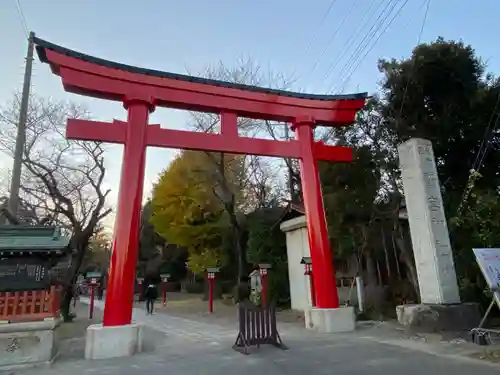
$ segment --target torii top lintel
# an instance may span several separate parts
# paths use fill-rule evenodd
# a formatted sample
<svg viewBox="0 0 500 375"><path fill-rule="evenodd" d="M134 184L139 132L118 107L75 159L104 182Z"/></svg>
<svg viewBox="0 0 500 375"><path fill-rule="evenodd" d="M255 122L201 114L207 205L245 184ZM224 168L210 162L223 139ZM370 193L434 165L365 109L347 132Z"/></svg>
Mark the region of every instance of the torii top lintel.
<svg viewBox="0 0 500 375"><path fill-rule="evenodd" d="M347 125L353 122L356 114L364 105L367 93L348 95L313 95L232 83L140 68L109 61L86 55L35 37L34 41L40 61L50 64L53 73L61 77L65 90L74 93L104 99L120 101L129 96L143 95L153 99L156 106L216 113L230 112L242 117L290 122L303 116L310 116L318 125L329 126L338 126Z"/></svg>

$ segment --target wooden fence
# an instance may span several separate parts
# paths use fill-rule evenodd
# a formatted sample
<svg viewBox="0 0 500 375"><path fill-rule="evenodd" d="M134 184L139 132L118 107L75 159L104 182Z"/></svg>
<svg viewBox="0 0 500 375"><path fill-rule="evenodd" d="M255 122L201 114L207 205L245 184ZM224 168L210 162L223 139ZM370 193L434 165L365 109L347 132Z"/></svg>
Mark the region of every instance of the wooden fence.
<svg viewBox="0 0 500 375"><path fill-rule="evenodd" d="M49 318L59 317L60 313L60 300L61 292L60 288L53 286L48 290L34 291L0 292L0 321L18 322L23 321L33 321L42 320Z"/></svg>
<svg viewBox="0 0 500 375"><path fill-rule="evenodd" d="M287 349L281 340L280 336L277 329L276 314L276 307L272 304L266 308L256 306L252 303L248 301L238 303L238 312L239 332L233 348L234 349L244 354L249 354L249 348L252 346L260 347L260 345L269 344L282 349Z"/></svg>

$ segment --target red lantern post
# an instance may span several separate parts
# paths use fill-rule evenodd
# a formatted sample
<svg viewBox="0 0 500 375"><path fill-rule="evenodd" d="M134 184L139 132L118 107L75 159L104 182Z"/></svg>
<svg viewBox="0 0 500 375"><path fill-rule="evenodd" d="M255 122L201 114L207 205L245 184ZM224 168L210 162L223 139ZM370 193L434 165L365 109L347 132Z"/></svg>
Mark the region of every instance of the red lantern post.
<svg viewBox="0 0 500 375"><path fill-rule="evenodd" d="M312 261L310 257L303 257L300 264L304 264L305 271L304 274L305 275L309 276L310 286L311 303L312 307L316 307L316 297L314 285L314 278L312 268Z"/></svg>
<svg viewBox="0 0 500 375"><path fill-rule="evenodd" d="M168 279L170 278L170 274L161 274L162 282L162 287L163 301L163 305L165 308L167 297L166 299L167 285Z"/></svg>
<svg viewBox="0 0 500 375"><path fill-rule="evenodd" d="M92 319L93 317L95 301L95 289L99 286L100 282L102 276L100 272L88 272L86 276L89 285L90 291L90 303L89 318Z"/></svg>
<svg viewBox="0 0 500 375"><path fill-rule="evenodd" d="M90 281L89 285L90 289L90 302L89 319L91 319L93 318L94 310L95 290L95 289L98 285L98 279L96 278L91 278Z"/></svg>
<svg viewBox="0 0 500 375"><path fill-rule="evenodd" d="M267 264L263 263L259 265L261 280L262 284L261 297L262 306L265 308L267 307L268 287L268 270L272 268L271 264Z"/></svg>
<svg viewBox="0 0 500 375"><path fill-rule="evenodd" d="M213 297L216 274L220 270L217 268L207 268L207 277L209 284L209 312L213 314Z"/></svg>
<svg viewBox="0 0 500 375"><path fill-rule="evenodd" d="M144 278L140 277L137 277L138 288L139 300L140 302L143 295L143 286Z"/></svg>

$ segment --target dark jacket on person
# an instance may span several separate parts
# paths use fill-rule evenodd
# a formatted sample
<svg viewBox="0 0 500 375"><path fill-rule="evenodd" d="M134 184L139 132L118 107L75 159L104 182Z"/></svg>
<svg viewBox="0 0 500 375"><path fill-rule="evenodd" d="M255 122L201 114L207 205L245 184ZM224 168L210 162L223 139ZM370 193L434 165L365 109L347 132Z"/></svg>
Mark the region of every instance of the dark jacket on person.
<svg viewBox="0 0 500 375"><path fill-rule="evenodd" d="M158 293L157 282L156 278L152 277L146 277L144 281L144 299L157 299L158 297Z"/></svg>
<svg viewBox="0 0 500 375"><path fill-rule="evenodd" d="M158 298L158 293L157 286L154 284L148 284L150 285L146 285L146 290L145 288L144 296L146 300L150 299L154 299L153 300Z"/></svg>

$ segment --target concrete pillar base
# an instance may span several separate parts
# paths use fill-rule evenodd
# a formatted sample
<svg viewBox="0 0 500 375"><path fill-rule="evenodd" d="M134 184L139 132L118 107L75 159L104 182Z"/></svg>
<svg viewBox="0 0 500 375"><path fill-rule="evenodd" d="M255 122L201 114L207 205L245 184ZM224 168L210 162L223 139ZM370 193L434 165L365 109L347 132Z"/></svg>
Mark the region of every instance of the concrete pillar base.
<svg viewBox="0 0 500 375"><path fill-rule="evenodd" d="M305 320L306 328L323 333L337 333L354 331L356 326L356 319L353 307L341 307L333 309L328 309L312 308L305 312Z"/></svg>
<svg viewBox="0 0 500 375"><path fill-rule="evenodd" d="M113 326L105 327L101 324L91 325L87 328L85 348L85 359L101 359L131 356L143 350L143 326L139 324L132 324L121 326Z"/></svg>

